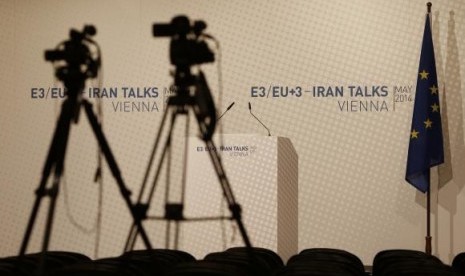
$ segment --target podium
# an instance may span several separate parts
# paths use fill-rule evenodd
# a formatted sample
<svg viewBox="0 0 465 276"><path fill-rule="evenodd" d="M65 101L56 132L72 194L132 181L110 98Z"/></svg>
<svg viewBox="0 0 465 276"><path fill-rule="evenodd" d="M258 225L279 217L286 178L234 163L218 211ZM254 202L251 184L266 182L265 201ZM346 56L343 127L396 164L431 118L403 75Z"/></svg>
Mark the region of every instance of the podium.
<svg viewBox="0 0 465 276"><path fill-rule="evenodd" d="M187 218L211 216L230 216L230 212L223 197L221 187L212 165L208 151L213 150L219 152L228 178L237 202L242 206L242 218L252 243L254 247L261 247L270 249L278 253L284 261L298 252L298 156L290 140L283 137L244 135L235 135L229 134L218 138L223 139L223 145L213 149L206 147L203 141L195 137L188 138L185 205L184 213ZM202 259L207 253L222 251L228 248L245 245L234 221L226 220L213 220L211 221L198 221L182 223L180 231L179 249L185 250Z"/></svg>

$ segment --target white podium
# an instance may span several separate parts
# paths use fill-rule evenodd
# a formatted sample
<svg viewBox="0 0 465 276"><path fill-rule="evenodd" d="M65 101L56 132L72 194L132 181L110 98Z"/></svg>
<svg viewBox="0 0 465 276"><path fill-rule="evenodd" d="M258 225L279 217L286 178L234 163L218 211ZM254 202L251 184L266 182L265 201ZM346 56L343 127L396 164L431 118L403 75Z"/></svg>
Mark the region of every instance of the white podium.
<svg viewBox="0 0 465 276"><path fill-rule="evenodd" d="M298 157L289 138L277 137L242 135L223 135L224 146L213 149L206 148L204 142L197 138L189 138L189 143L187 173L187 182L184 213L187 218L206 216L230 216L230 212L223 197L221 187L207 151L216 150L221 156L225 170L237 202L242 206L242 218L253 246L267 248L277 252L284 261L298 252ZM217 221L186 222L181 225L179 248L194 254L198 258L202 258L210 252L222 251L230 247L245 245L234 221Z"/></svg>

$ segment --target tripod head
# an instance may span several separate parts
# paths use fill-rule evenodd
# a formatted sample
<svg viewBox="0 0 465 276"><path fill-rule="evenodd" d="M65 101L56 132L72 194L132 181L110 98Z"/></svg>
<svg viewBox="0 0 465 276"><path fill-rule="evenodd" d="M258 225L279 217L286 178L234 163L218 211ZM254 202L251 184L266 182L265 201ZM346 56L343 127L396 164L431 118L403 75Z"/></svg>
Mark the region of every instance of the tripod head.
<svg viewBox="0 0 465 276"><path fill-rule="evenodd" d="M97 45L90 37L96 35L96 28L91 25L85 25L82 31L78 31L74 29L70 29L69 39L60 43L54 50L45 50L45 60L53 63L61 61L64 62L59 66L55 68L55 76L62 81L67 89L67 96L75 97L78 92L83 89L86 79L96 77L100 66L100 53L97 57L93 57L89 47L85 44L92 44L98 47Z"/></svg>
<svg viewBox="0 0 465 276"><path fill-rule="evenodd" d="M211 38L211 36L203 32L207 26L204 21L195 21L192 25L187 16L182 15L173 18L170 23L155 23L153 26L153 33L154 37L171 37L169 54L171 64L175 66L174 81L174 85L176 89L174 97L167 104L180 106L191 105L193 108L202 133L203 140L210 140L214 132L216 124L216 111L213 99L205 77L202 71L197 74L192 74L191 70L191 66L212 62L215 60L213 51L208 46L204 38ZM194 87L194 94L190 92L192 87Z"/></svg>

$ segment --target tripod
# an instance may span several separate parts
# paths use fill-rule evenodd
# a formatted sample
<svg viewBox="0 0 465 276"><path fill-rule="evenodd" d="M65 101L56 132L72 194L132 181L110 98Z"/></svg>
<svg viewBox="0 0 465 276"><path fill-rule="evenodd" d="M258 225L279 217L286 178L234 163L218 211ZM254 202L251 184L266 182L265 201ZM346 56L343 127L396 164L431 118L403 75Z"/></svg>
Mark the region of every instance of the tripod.
<svg viewBox="0 0 465 276"><path fill-rule="evenodd" d="M21 246L19 255L24 256L30 239L42 200L46 196L50 197L50 202L46 218L46 222L42 245L42 256L39 267L39 276L43 271L45 253L48 249L51 236L57 198L60 187L60 183L64 169L64 163L71 124L78 122L80 109L83 107L96 138L100 149L106 160L119 188L121 194L134 220L134 224L138 230L146 247L151 249L151 243L142 225L135 206L132 202L130 197L131 193L125 184L115 159L99 122L92 108L92 104L81 97L87 77L96 77L100 61L94 61L90 56L89 51L82 41L92 41L86 37L86 29L81 33L71 30L71 39L65 42L63 50L46 51L46 60L50 61L63 60L67 62L67 66L57 68L56 75L63 82L67 92L67 97L63 103L45 163L39 185L35 192L36 196ZM51 187L47 188L47 182L53 171L53 178Z"/></svg>
<svg viewBox="0 0 465 276"><path fill-rule="evenodd" d="M208 151L217 177L219 181L224 197L231 213L231 217L211 217L189 218L184 217L183 213L184 203L184 196L186 183L185 174L186 167L184 167L181 199L181 203L169 203L167 200L169 193L169 168L171 160L171 143L173 131L177 117L181 115L187 116L186 123L186 146L184 154L184 161L186 159L190 109L196 116L202 138L208 148L212 149L216 148L212 138L216 121L216 113L212 98L205 79L204 74L200 71L197 76L191 74L189 67L177 67L175 74L175 81L176 95L169 98L166 109L163 115L161 124L158 131L148 164L136 206L142 215L143 219L151 219L168 220L166 231L166 247L169 243L170 224L173 220L176 224L175 244L177 247L179 231L178 223L182 221L198 221L228 219L235 220L245 245L249 250L252 246L241 218L241 207L236 201L224 169L218 152L213 150ZM155 188L158 182L164 160L167 159L168 172L165 199L165 213L163 217L152 216L148 218L147 213L154 195ZM161 141L162 134L167 118L168 114L171 114L171 120L167 135L158 165L156 166L154 179L152 185L149 190L145 202L143 199L146 194L147 181L151 170L156 153ZM133 249L140 229L135 223L131 227L125 248L126 251ZM192 96L189 87L195 86L195 92Z"/></svg>

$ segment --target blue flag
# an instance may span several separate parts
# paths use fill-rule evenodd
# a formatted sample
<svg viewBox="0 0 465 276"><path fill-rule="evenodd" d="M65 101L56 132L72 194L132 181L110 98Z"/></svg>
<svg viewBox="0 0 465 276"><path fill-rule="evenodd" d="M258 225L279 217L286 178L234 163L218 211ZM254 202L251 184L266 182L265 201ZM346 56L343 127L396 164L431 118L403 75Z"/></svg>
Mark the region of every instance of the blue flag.
<svg viewBox="0 0 465 276"><path fill-rule="evenodd" d="M432 37L429 14L428 12L426 19L422 45L418 74L414 107L410 136L408 155L407 161L406 180L418 189L423 192L429 191L430 183L430 168L444 162L443 140L440 111L439 98L439 94Z"/></svg>

